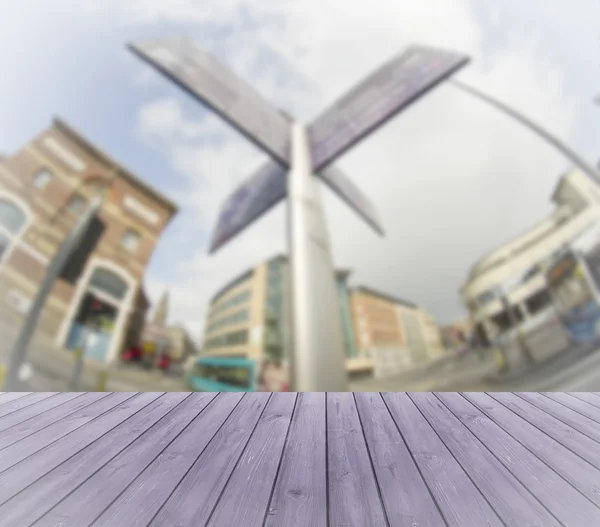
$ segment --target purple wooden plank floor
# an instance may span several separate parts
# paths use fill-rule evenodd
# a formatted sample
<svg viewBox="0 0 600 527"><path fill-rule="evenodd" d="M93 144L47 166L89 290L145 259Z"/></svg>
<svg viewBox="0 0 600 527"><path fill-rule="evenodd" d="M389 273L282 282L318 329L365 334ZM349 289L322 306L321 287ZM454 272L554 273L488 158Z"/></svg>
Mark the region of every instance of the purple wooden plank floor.
<svg viewBox="0 0 600 527"><path fill-rule="evenodd" d="M365 527L394 526L405 527L555 526L584 527L600 526L600 394L534 393L384 393L277 393L273 394L143 393L88 394L33 393L29 394L0 394L0 527L200 526Z"/></svg>

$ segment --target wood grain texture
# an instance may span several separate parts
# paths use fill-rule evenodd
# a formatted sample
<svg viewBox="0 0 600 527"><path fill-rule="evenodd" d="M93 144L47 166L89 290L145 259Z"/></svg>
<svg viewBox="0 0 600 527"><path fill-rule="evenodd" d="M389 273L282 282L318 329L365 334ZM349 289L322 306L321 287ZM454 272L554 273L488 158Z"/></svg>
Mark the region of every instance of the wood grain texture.
<svg viewBox="0 0 600 527"><path fill-rule="evenodd" d="M441 510L448 525L454 527L474 526L478 525L500 527L503 523L480 491L469 478L466 473L437 435L407 394L403 393L384 393L383 397L422 474Z"/></svg>
<svg viewBox="0 0 600 527"><path fill-rule="evenodd" d="M354 398L352 393L328 393L326 397L327 401L327 452L328 458L329 520L332 525L344 525L350 527L361 527L370 523L377 525L389 525L380 495L378 484L371 462Z"/></svg>
<svg viewBox="0 0 600 527"><path fill-rule="evenodd" d="M324 393L299 393L286 447L283 454L281 465L264 525L268 527L327 527L326 420L326 399Z"/></svg>
<svg viewBox="0 0 600 527"><path fill-rule="evenodd" d="M175 392L165 394L158 398L83 450L74 455L37 480L10 500L7 505L10 512L2 513L0 508L0 527L30 525L39 519L122 451L159 421L189 394Z"/></svg>
<svg viewBox="0 0 600 527"><path fill-rule="evenodd" d="M50 398L59 394L59 392L41 392L37 393L33 393L29 394L24 397L20 397L4 404L0 405L0 430L7 428L12 425L5 426L4 424L11 415L19 411L46 399Z"/></svg>
<svg viewBox="0 0 600 527"><path fill-rule="evenodd" d="M262 526L265 517L284 447L291 423L297 397L297 393L274 393L254 432L217 505L208 523L208 527L217 527L229 525Z"/></svg>
<svg viewBox="0 0 600 527"><path fill-rule="evenodd" d="M43 399L37 402L3 417L0 421L0 432L8 430L14 427L32 420L50 410L58 408L65 403L80 397L83 394L71 393L57 393L57 394Z"/></svg>
<svg viewBox="0 0 600 527"><path fill-rule="evenodd" d="M223 426L215 435L211 441L186 474L159 513L150 524L151 527L159 527L167 525L205 525L233 471L272 394L258 392L252 397L245 397L231 414Z"/></svg>
<svg viewBox="0 0 600 527"><path fill-rule="evenodd" d="M104 526L109 527L148 526L189 470L245 395L243 393L219 394L205 411L152 462L136 479L102 514L94 523L94 527Z"/></svg>
<svg viewBox="0 0 600 527"><path fill-rule="evenodd" d="M33 393L34 392L2 392L0 395L0 406L8 402L24 397Z"/></svg>
<svg viewBox="0 0 600 527"><path fill-rule="evenodd" d="M436 393L437 397L526 488L563 524L575 527L586 527L592 525L600 525L600 509L596 506L566 480L485 415L476 407L458 393Z"/></svg>
<svg viewBox="0 0 600 527"><path fill-rule="evenodd" d="M543 393L521 394L517 394L542 409L591 438L600 441L600 409L584 401L565 393Z"/></svg>
<svg viewBox="0 0 600 527"><path fill-rule="evenodd" d="M559 419L540 409L536 406L517 396L516 394L494 393L492 397L506 406L525 421L529 422L549 436L596 467L600 469L600 450L598 443L586 436L580 433L575 433L574 429ZM564 408L566 414L568 409Z"/></svg>
<svg viewBox="0 0 600 527"><path fill-rule="evenodd" d="M567 394L578 399L586 402L591 405L597 407L595 408L600 408L600 396L594 393L589 393L576 392L572 393Z"/></svg>
<svg viewBox="0 0 600 527"><path fill-rule="evenodd" d="M0 500L2 504L68 459L92 444L99 438L158 398L161 394L141 393L122 404L109 413L70 434L64 439L36 452L19 463L4 471L0 476ZM20 443L18 443L5 451L2 457L14 450L19 452ZM0 520L2 516L2 507L0 507Z"/></svg>
<svg viewBox="0 0 600 527"><path fill-rule="evenodd" d="M53 409L48 410L32 419L2 431L0 435L0 451L5 448L42 430L57 422L62 421L61 428L64 427L65 421L70 415L95 402L101 399L109 396L109 394L92 392L83 394Z"/></svg>
<svg viewBox="0 0 600 527"><path fill-rule="evenodd" d="M200 413L214 398L217 394L184 394L183 400L179 403L149 429L115 457L43 517L43 518L34 524L39 527L45 526L78 527L91 524L133 481ZM111 485L105 485L108 480Z"/></svg>
<svg viewBox="0 0 600 527"><path fill-rule="evenodd" d="M368 448L370 452L389 523L393 526L404 527L439 525L444 524L441 514L415 463L382 398L379 393L356 393L355 398L359 415L361 420Z"/></svg>
<svg viewBox="0 0 600 527"><path fill-rule="evenodd" d="M45 448L56 441L66 436L73 431L86 424L97 419L107 412L135 396L133 393L114 393L87 407L27 437L13 443L0 452L0 474L35 453ZM4 433L0 433L0 440L4 440ZM10 443L10 434L7 434L8 439Z"/></svg>
<svg viewBox="0 0 600 527"><path fill-rule="evenodd" d="M540 526L591 527L600 524L600 444L598 440L600 401L598 394L426 393L298 393L142 393L24 394L0 393L0 527L281 527L461 527Z"/></svg>
<svg viewBox="0 0 600 527"><path fill-rule="evenodd" d="M600 472L580 457L547 434L537 428L505 406L487 394L470 393L463 395L485 414L540 459L548 465L587 497L592 502L600 507ZM517 409L519 404L526 405L515 396L513 403ZM524 412L525 417L531 416L532 412ZM496 392L493 396L500 396Z"/></svg>
<svg viewBox="0 0 600 527"><path fill-rule="evenodd" d="M527 525L541 527L557 527L561 525L544 506L499 461L432 393L413 393L410 397L436 432L443 443L450 451L505 524L510 525Z"/></svg>

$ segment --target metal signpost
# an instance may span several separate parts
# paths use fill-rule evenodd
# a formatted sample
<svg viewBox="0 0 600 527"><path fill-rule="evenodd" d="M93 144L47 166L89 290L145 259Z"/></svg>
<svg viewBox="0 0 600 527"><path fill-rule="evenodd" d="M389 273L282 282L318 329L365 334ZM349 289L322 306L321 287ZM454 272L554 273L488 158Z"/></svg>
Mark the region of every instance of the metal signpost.
<svg viewBox="0 0 600 527"><path fill-rule="evenodd" d="M18 336L10 357L5 389L7 391L11 391L16 387L19 371L24 361L30 341L33 335L47 298L51 291L58 277L72 253L77 247L92 221L100 209L102 202L102 196L97 196L64 241L50 263L44 280L40 286Z"/></svg>
<svg viewBox="0 0 600 527"><path fill-rule="evenodd" d="M272 158L230 195L221 209L210 248L212 254L284 198L288 199L288 229L292 292L291 319L292 347L290 360L292 369L292 389L296 391L345 391L347 384L341 318L339 311L329 237L314 172L376 231L384 234L374 206L343 172L331 165L333 161L377 128L470 61L466 56L416 45L384 65L341 99L308 127L301 126L265 101L253 88L239 79L209 54L195 46L189 39L177 38L134 44L129 49L226 120Z"/></svg>

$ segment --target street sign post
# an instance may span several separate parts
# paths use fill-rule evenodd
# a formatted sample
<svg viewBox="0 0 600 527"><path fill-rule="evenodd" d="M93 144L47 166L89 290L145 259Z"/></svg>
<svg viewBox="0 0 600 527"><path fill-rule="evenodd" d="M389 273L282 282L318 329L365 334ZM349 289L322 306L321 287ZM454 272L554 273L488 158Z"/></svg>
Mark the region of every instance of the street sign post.
<svg viewBox="0 0 600 527"><path fill-rule="evenodd" d="M329 234L327 230L317 183L312 175L310 151L306 128L294 123L292 131L292 164L288 179L288 239L290 262L292 298L291 337L291 369L293 390L310 391L345 391L347 385L341 315L334 276L334 268L331 255Z"/></svg>
<svg viewBox="0 0 600 527"><path fill-rule="evenodd" d="M218 220L210 247L210 254L215 252L244 229L286 197L287 189L287 183L286 170L277 163L272 161L260 167L258 171L233 192L224 204L219 214Z"/></svg>
<svg viewBox="0 0 600 527"><path fill-rule="evenodd" d="M351 90L320 115L309 127L309 132L313 170L318 171L330 163L398 113L413 103L438 84L469 62L469 58L463 55L421 46L412 46L403 53L386 63Z"/></svg>
<svg viewBox="0 0 600 527"><path fill-rule="evenodd" d="M469 62L466 56L429 48L414 46L382 67L342 98L307 128L298 124L262 99L255 91L223 66L212 56L197 48L187 39L172 39L130 45L135 53L218 114L273 158L232 193L221 210L210 248L212 254L287 195L289 228L288 240L292 291L291 315L292 351L290 359L292 367L292 386L295 391L344 391L347 385L343 336L329 239L314 173L319 177L379 233L384 233L374 206L342 172L331 165L334 160L378 127L421 97L436 85Z"/></svg>
<svg viewBox="0 0 600 527"><path fill-rule="evenodd" d="M145 42L129 45L132 51L220 116L259 147L285 166L289 164L289 122L282 113L263 99L251 86L240 79L221 64L215 57L199 48L188 38L173 38Z"/></svg>
<svg viewBox="0 0 600 527"><path fill-rule="evenodd" d="M210 254L214 253L287 196L287 170L282 168L276 161L269 160L262 166L230 195L220 210L210 247ZM371 200L361 192L347 176L341 170L334 166L330 166L318 174L323 181L379 234L383 236L383 228L375 207Z"/></svg>

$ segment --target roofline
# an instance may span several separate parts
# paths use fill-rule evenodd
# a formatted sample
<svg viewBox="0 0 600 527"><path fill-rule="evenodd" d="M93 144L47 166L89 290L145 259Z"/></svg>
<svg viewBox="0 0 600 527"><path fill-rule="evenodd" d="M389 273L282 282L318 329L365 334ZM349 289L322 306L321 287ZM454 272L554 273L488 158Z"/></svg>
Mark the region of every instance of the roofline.
<svg viewBox="0 0 600 527"><path fill-rule="evenodd" d="M240 280L246 275L249 275L248 278L249 279L253 276L256 269L256 267L251 267L238 274L215 292L212 296L209 301L209 306L212 306L233 287L236 286L245 281Z"/></svg>
<svg viewBox="0 0 600 527"><path fill-rule="evenodd" d="M416 304L402 299L376 290L369 287L359 285L351 289L354 292L360 292L372 295L392 302L393 303L405 306L410 308L417 309L421 308Z"/></svg>
<svg viewBox="0 0 600 527"><path fill-rule="evenodd" d="M83 136L64 120L58 117L54 117L53 121L54 127L76 141L82 148L103 162L115 169L126 178L146 192L170 210L172 216L178 212L179 208L176 204L155 188L151 186L111 157L109 155Z"/></svg>

